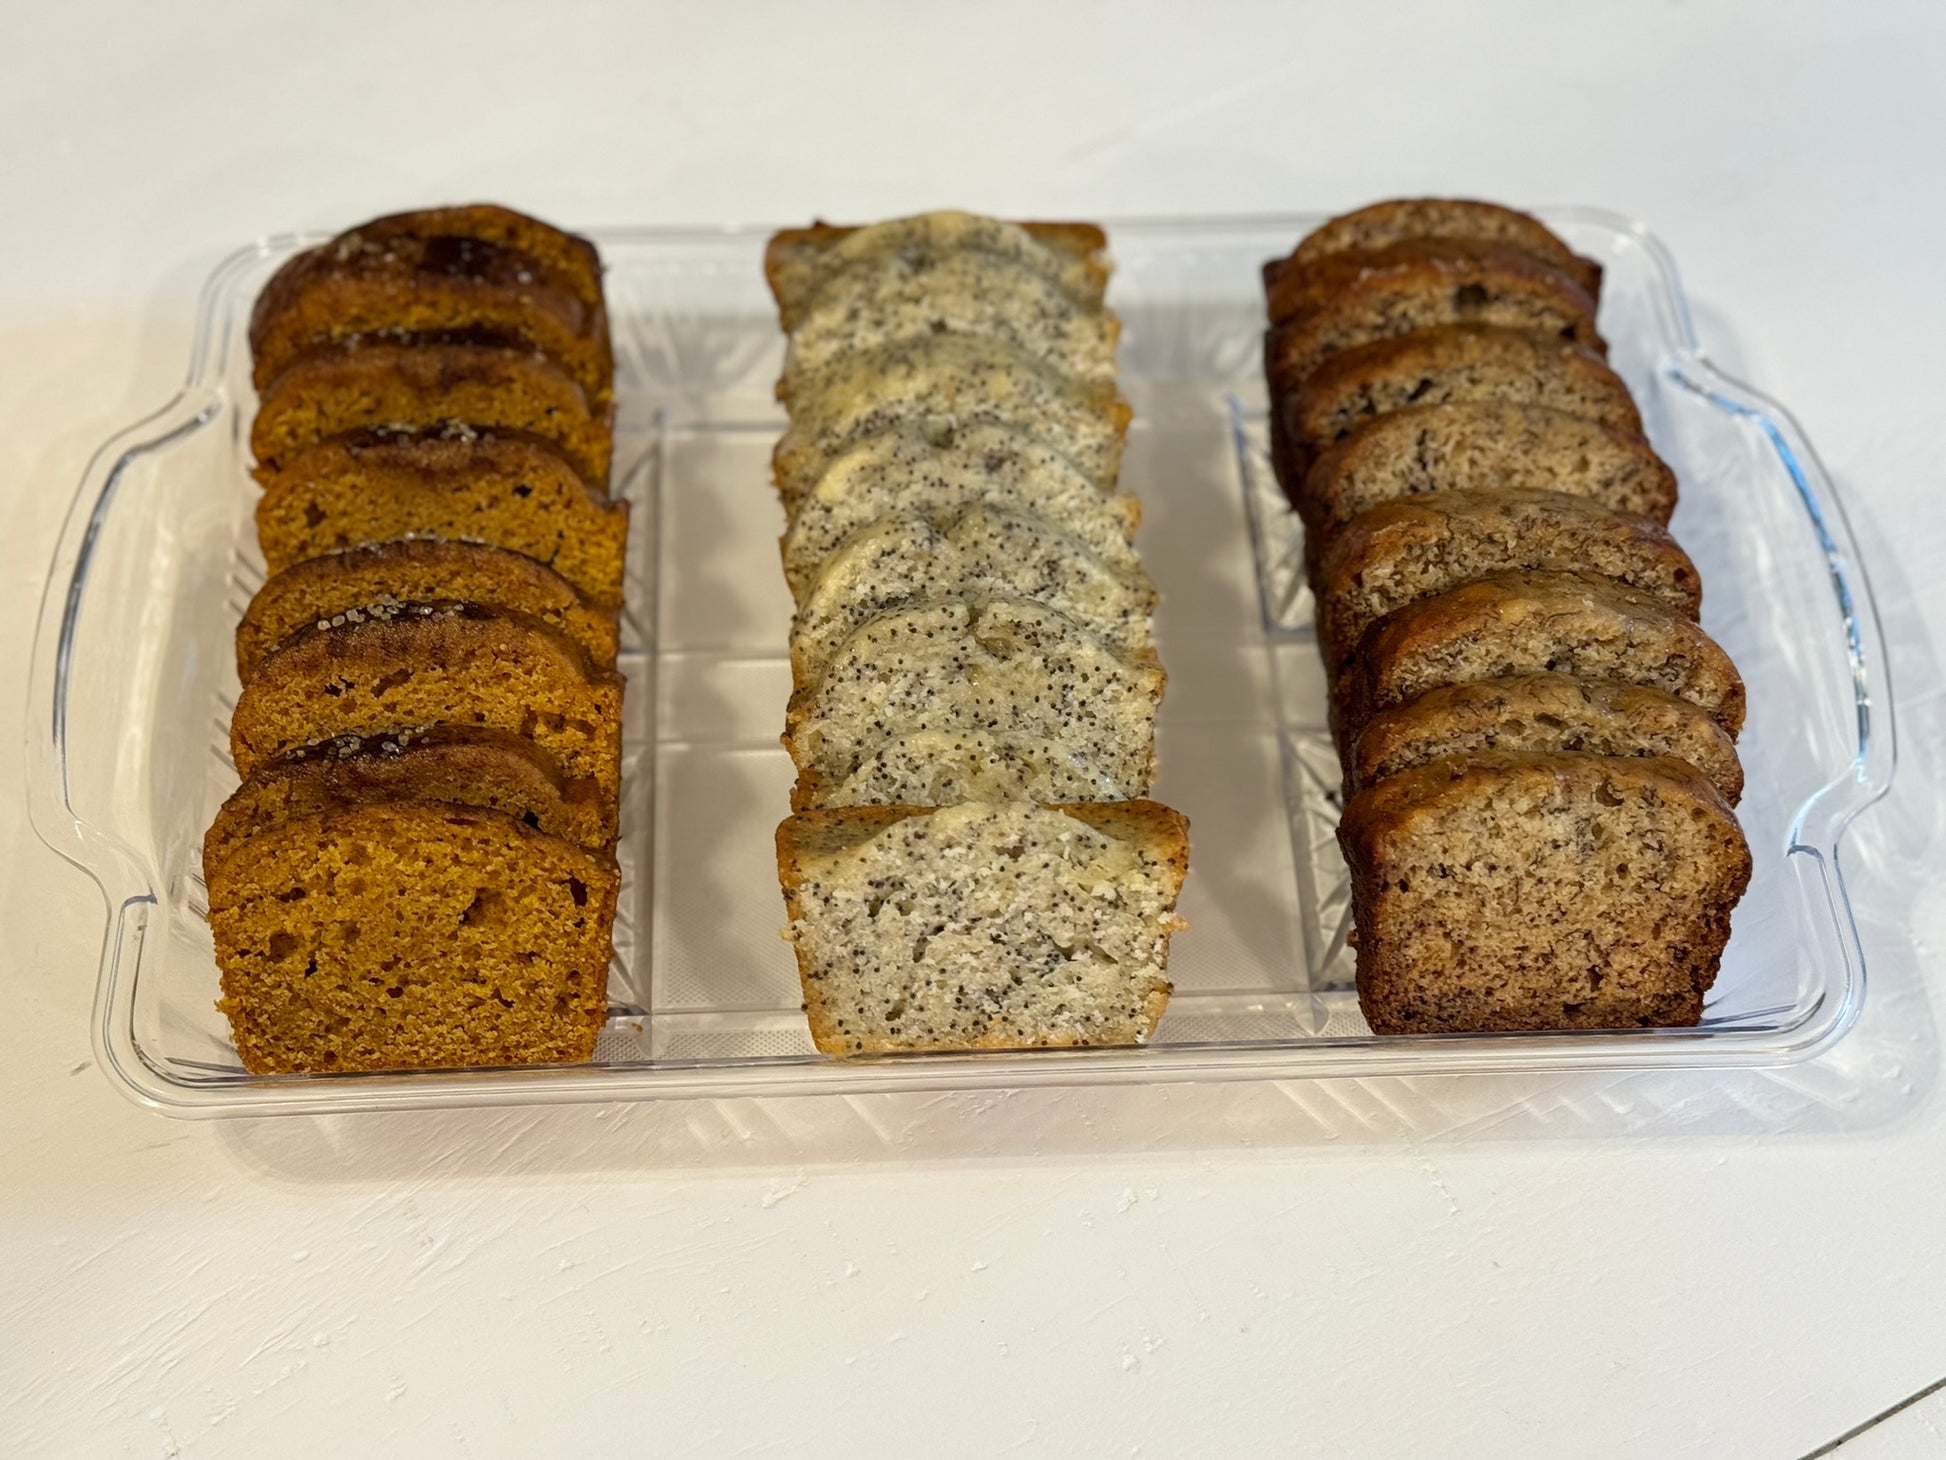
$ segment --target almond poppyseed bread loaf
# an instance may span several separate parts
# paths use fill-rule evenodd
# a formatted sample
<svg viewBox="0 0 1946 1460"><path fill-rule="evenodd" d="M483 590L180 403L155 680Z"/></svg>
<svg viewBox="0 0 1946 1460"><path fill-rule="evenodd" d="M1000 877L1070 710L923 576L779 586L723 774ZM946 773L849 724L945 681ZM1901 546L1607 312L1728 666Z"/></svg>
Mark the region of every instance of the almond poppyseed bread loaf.
<svg viewBox="0 0 1946 1460"><path fill-rule="evenodd" d="M1492 244L1520 249L1568 273L1590 297L1599 297L1602 274L1599 264L1580 255L1532 215L1501 205L1471 200L1421 198L1383 201L1330 219L1300 241L1289 256L1265 263L1263 273L1272 319L1283 317L1275 297L1279 283L1295 269L1345 251L1375 251L1413 240L1447 240Z"/></svg>
<svg viewBox="0 0 1946 1460"><path fill-rule="evenodd" d="M543 563L568 580L591 605L612 609L622 603L629 506L589 487L554 447L537 437L447 423L422 432L379 428L331 437L299 452L267 480L255 514L258 537L270 575L315 557L393 539L421 537L492 544Z"/></svg>
<svg viewBox="0 0 1946 1460"><path fill-rule="evenodd" d="M1368 421L1321 453L1290 496L1307 529L1307 548L1313 552L1349 519L1382 503L1430 492L1458 491L1543 490L1578 496L1611 510L1634 513L1667 525L1679 495L1675 475L1639 434L1553 408L1487 399L1403 408Z"/></svg>
<svg viewBox="0 0 1946 1460"><path fill-rule="evenodd" d="M777 835L779 874L811 1032L820 1051L840 1056L893 1051L1021 1048L1144 1043L1153 1032L1171 993L1166 968L1170 937L1183 926L1174 909L1188 867L1187 821L1152 801L1066 806L973 802L932 810L898 806L803 812L781 823Z"/></svg>
<svg viewBox="0 0 1946 1460"><path fill-rule="evenodd" d="M1423 329L1464 323L1506 328L1543 337L1573 340L1604 356L1607 346L1595 327L1596 303L1568 274L1527 254L1498 245L1450 242L1411 241L1375 251L1338 253L1292 271L1279 281L1294 286L1283 293L1291 312L1275 320L1265 339L1266 374L1274 390L1292 390L1323 361L1345 349Z"/></svg>
<svg viewBox="0 0 1946 1460"><path fill-rule="evenodd" d="M1407 604L1494 573L1528 570L1574 572L1612 580L1656 598L1671 611L1693 619L1700 611L1702 583L1693 563L1662 526L1647 518L1609 511L1581 498L1549 491L1505 490L1431 493L1375 506L1347 523L1326 542L1312 571L1318 638L1329 675L1340 673L1369 623Z"/></svg>
<svg viewBox="0 0 1946 1460"><path fill-rule="evenodd" d="M1552 672L1480 680L1434 688L1370 717L1348 750L1346 785L1354 791L1396 773L1437 760L1486 751L1569 751L1612 756L1661 755L1682 761L1704 773L1731 807L1741 799L1744 778L1733 737L1701 707L1663 690L1623 682L1585 679Z"/></svg>
<svg viewBox="0 0 1946 1460"><path fill-rule="evenodd" d="M1729 937L1731 913L1752 875L1749 848L1730 810L1706 777L1684 762L1661 757L1489 752L1441 760L1382 779L1349 801L1338 834L1351 873L1360 1004L1376 1034L1696 1025Z"/></svg>
<svg viewBox="0 0 1946 1460"><path fill-rule="evenodd" d="M341 622L361 609L394 609L410 602L457 600L529 615L569 637L596 669L613 669L617 647L616 612L589 606L566 580L546 565L498 547L436 539L404 539L374 544L297 563L269 577L247 607L236 633L238 679L247 684L264 658L278 645L306 627Z"/></svg>

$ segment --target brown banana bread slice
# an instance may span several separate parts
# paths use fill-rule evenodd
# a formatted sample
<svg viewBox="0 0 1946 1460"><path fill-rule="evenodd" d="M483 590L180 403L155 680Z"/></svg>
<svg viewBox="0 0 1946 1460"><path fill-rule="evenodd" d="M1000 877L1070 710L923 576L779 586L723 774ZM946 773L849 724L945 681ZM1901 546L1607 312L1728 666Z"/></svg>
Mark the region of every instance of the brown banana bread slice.
<svg viewBox="0 0 1946 1460"><path fill-rule="evenodd" d="M1188 824L1179 813L1150 801L1065 806L971 802L938 809L874 807L802 812L781 823L777 835L779 872L811 1030L819 1050L838 1057L873 1052L1141 1044L1154 1032L1171 992L1166 972L1170 936L1185 925L1174 910L1188 864Z"/></svg>
<svg viewBox="0 0 1946 1460"><path fill-rule="evenodd" d="M1730 806L1741 800L1743 774L1732 737L1700 707L1661 690L1616 681L1591 681L1542 672L1439 687L1373 716L1360 732L1348 758L1347 786L1354 791L1385 777L1436 760L1485 751L1567 751L1616 756L1662 755L1684 761L1707 776Z"/></svg>
<svg viewBox="0 0 1946 1460"><path fill-rule="evenodd" d="M261 832L300 818L321 816L361 805L412 801L456 804L493 810L533 828L606 854L602 812L594 803L592 782L570 782L554 761L530 741L513 733L472 727L436 726L373 736L344 736L264 762L225 802L205 836L202 861L207 882L227 858Z"/></svg>
<svg viewBox="0 0 1946 1460"><path fill-rule="evenodd" d="M1002 596L1031 600L1057 610L1125 655L1152 646L1150 618L1157 600L1154 585L1142 569L1116 569L1059 527L1032 515L977 505L941 523L914 514L883 518L856 533L822 563L794 616L790 645L795 682L814 682L843 643L871 617L932 598Z"/></svg>
<svg viewBox="0 0 1946 1460"><path fill-rule="evenodd" d="M1081 302L1100 305L1110 271L1103 254L1107 239L1099 226L1085 223L1014 223L955 210L942 210L858 227L817 223L808 228L782 230L773 236L766 247L764 269L786 332L794 331L804 311L827 282L849 269L879 267L905 256L932 258L954 252L968 251L997 256L1044 275Z"/></svg>
<svg viewBox="0 0 1946 1460"><path fill-rule="evenodd" d="M1328 674L1337 675L1371 622L1410 603L1489 574L1521 570L1573 572L1610 579L1653 596L1671 611L1695 619L1701 607L1701 581L1693 563L1662 526L1647 518L1609 511L1582 498L1550 491L1506 490L1432 493L1383 503L1357 516L1324 542L1310 575L1317 602L1316 627Z"/></svg>
<svg viewBox="0 0 1946 1460"><path fill-rule="evenodd" d="M1350 799L1338 832L1351 876L1360 1005L1375 1034L1678 1026L1698 1024L1730 933L1731 914L1751 878L1750 851L1731 811L1701 772L1674 758L1492 752L1437 761L1381 780Z"/></svg>
<svg viewBox="0 0 1946 1460"><path fill-rule="evenodd" d="M995 424L961 426L943 417L922 417L858 442L830 464L801 491L785 499L790 521L780 545L793 596L802 599L823 560L852 534L884 516L910 513L940 520L980 503L1026 511L1058 524L1111 564L1129 572L1139 566L1131 543L1140 519L1140 505L1134 497L1106 492L1063 455L1021 430Z"/></svg>
<svg viewBox="0 0 1946 1460"><path fill-rule="evenodd" d="M482 727L525 735L555 760L570 781L592 780L598 789L604 841L613 839L619 790L622 681L615 674L595 669L572 641L535 618L465 603L433 603L362 613L344 624L303 630L268 656L243 689L231 719L231 750L240 777L249 778L263 762L341 735L379 736L407 727L446 725Z"/></svg>
<svg viewBox="0 0 1946 1460"><path fill-rule="evenodd" d="M613 609L622 603L629 505L592 490L554 447L537 437L509 431L481 431L455 421L420 432L374 428L333 437L302 450L267 480L255 514L258 537L271 575L309 559L377 542L419 537L488 543L542 562L569 581L590 604Z"/></svg>
<svg viewBox="0 0 1946 1460"><path fill-rule="evenodd" d="M1333 725L1341 749L1350 747L1370 716L1439 686L1538 672L1647 685L1696 703L1734 737L1743 723L1746 690L1729 656L1692 621L1670 611L1655 598L1607 580L1561 572L1511 572L1485 577L1394 611L1370 624L1331 693Z"/></svg>
<svg viewBox="0 0 1946 1460"><path fill-rule="evenodd" d="M1367 422L1317 457L1293 498L1312 539L1325 540L1344 522L1378 504L1427 492L1536 489L1570 493L1613 510L1637 513L1666 525L1677 503L1677 483L1673 472L1639 435L1554 409L1493 399L1404 408Z"/></svg>
<svg viewBox="0 0 1946 1460"><path fill-rule="evenodd" d="M590 240L496 203L431 207L377 218L353 230L364 240L382 243L400 239L462 238L475 240L513 250L537 262L553 282L568 289L591 308L603 304L602 266L597 248Z"/></svg>
<svg viewBox="0 0 1946 1460"><path fill-rule="evenodd" d="M615 610L589 607L566 580L543 564L498 547L434 539L403 539L357 548L298 563L268 578L246 609L235 634L239 680L247 684L264 657L287 638L307 627L342 621L364 609L393 609L407 603L454 599L524 613L569 636L597 669L612 669L618 645Z"/></svg>
<svg viewBox="0 0 1946 1460"><path fill-rule="evenodd" d="M1284 276L1279 292L1291 306L1266 334L1266 373L1273 391L1290 390L1326 359L1348 348L1424 329L1457 324L1479 324L1575 341L1605 356L1606 344L1595 328L1595 302L1570 276L1530 255L1497 245L1414 241L1377 251L1336 253Z"/></svg>
<svg viewBox="0 0 1946 1460"><path fill-rule="evenodd" d="M458 337L418 340L412 344L348 341L314 350L292 363L263 396L251 431L251 445L260 478L277 473L303 449L342 433L377 427L426 429L456 420L478 428L522 430L541 437L558 449L583 479L606 490L612 453L612 429L608 411L592 407L579 385L556 364L533 351Z"/></svg>
<svg viewBox="0 0 1946 1460"><path fill-rule="evenodd" d="M299 817L261 831L215 869L209 880L209 919L223 984L219 1008L229 1019L239 1056L248 1071L267 1074L568 1062L590 1059L606 1013L606 981L619 880L613 861L491 810L438 802L380 801Z"/></svg>
<svg viewBox="0 0 1946 1460"><path fill-rule="evenodd" d="M801 776L793 791L792 810L865 805L937 806L962 802L1023 800L1044 803L1125 800L1124 792L1088 755L1055 739L1014 731L944 729L911 731L881 743L843 780L828 779L812 771Z"/></svg>
<svg viewBox="0 0 1946 1460"><path fill-rule="evenodd" d="M792 695L783 740L799 770L823 785L845 780L885 741L918 729L1008 731L1057 740L1086 755L1130 795L1145 793L1153 771L1155 719L1165 679L1151 649L1124 656L1055 610L1027 601L994 597L978 601L940 599L884 614L861 627L830 660L822 677Z"/></svg>
<svg viewBox="0 0 1946 1460"><path fill-rule="evenodd" d="M312 349L355 338L409 341L430 334L465 330L546 355L575 379L592 403L605 406L612 396L613 360L605 311L551 278L539 261L505 245L458 235L372 237L356 229L287 260L258 295L249 326L254 385L263 393L296 360Z"/></svg>
<svg viewBox="0 0 1946 1460"><path fill-rule="evenodd" d="M1288 258L1269 261L1263 269L1267 293L1272 291L1287 272L1338 252L1378 250L1418 238L1477 242L1519 248L1569 273L1590 297L1599 297L1602 272L1600 264L1577 254L1553 232L1529 214L1498 204L1466 200L1422 198L1383 201L1330 219L1301 240Z"/></svg>
<svg viewBox="0 0 1946 1460"><path fill-rule="evenodd" d="M1035 438L1068 458L1090 480L1106 490L1115 483L1131 412L1111 380L1075 380L1061 374L1003 341L971 335L930 335L840 357L796 387L791 400L791 422L773 452L774 476L787 502L807 489L827 467L857 441L919 418L946 416L958 426L997 425L1031 431Z"/></svg>
<svg viewBox="0 0 1946 1460"><path fill-rule="evenodd" d="M1273 409L1283 409L1284 451L1278 475L1290 493L1317 454L1370 420L1410 406L1488 400L1547 407L1641 436L1641 417L1626 385L1595 352L1571 341L1551 340L1490 326L1452 325L1402 335L1341 351L1315 370L1294 390L1273 398Z"/></svg>

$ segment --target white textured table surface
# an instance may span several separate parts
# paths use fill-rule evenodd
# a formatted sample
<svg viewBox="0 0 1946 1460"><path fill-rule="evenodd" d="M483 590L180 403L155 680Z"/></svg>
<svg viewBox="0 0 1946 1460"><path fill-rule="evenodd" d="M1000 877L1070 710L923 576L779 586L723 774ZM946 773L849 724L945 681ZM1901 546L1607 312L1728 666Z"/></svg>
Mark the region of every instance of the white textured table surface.
<svg viewBox="0 0 1946 1460"><path fill-rule="evenodd" d="M42 849L20 814L20 731L0 737L0 960L9 1050L0 1070L0 1441L11 1454L820 1453L1797 1455L1818 1449L1946 1375L1946 1138L1936 954L1946 930L1940 779L1946 501L1938 342L1946 336L1946 9L1926 4L1355 7L992 4L848 7L842 22L807 6L285 4L15 6L0 63L0 623L0 701L19 703L30 626L56 528L92 445L173 389L201 276L240 239L444 198L498 197L570 224L861 217L952 202L1002 213L1079 216L1336 208L1414 190L1605 205L1650 221L1681 260L1710 353L1797 412L1846 495L1893 645L1904 761L1895 795L1862 823L1848 861L1873 983L1860 1029L1822 1063L1773 1074L1333 1083L176 1124L125 1103L92 1066L85 1028L102 907L89 881ZM1942 1453L1937 1398L1852 1441L1860 1454Z"/></svg>

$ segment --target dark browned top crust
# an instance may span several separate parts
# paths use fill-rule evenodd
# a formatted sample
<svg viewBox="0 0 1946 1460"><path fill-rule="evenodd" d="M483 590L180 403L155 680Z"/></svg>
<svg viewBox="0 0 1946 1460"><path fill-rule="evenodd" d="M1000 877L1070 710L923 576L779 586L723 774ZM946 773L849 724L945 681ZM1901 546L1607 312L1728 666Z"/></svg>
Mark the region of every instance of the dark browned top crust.
<svg viewBox="0 0 1946 1460"><path fill-rule="evenodd" d="M1341 747L1349 746L1371 715L1442 685L1537 672L1564 673L1595 680L1618 680L1662 689L1698 704L1734 737L1743 723L1746 690L1728 655L1695 624L1648 596L1607 580L1557 572L1513 572L1489 576L1400 608L1369 625L1332 692L1332 720Z"/></svg>
<svg viewBox="0 0 1946 1460"><path fill-rule="evenodd" d="M250 437L260 479L277 473L303 449L344 433L382 427L424 430L455 422L486 429L523 431L541 437L562 453L584 480L606 489L612 452L612 429L608 411L594 409L577 383L544 355L503 345L421 339L409 343L348 341L309 352L285 370L261 401Z"/></svg>
<svg viewBox="0 0 1946 1460"><path fill-rule="evenodd" d="M1344 349L1422 329L1469 322L1576 341L1605 356L1606 345L1595 326L1596 303L1568 274L1526 253L1499 245L1414 241L1371 252L1343 252L1286 272L1272 291L1273 326L1266 340L1267 371L1274 389L1291 389L1326 358Z"/></svg>
<svg viewBox="0 0 1946 1460"><path fill-rule="evenodd" d="M1602 271L1598 263L1574 253L1558 236L1530 215L1502 205L1470 200L1421 198L1383 201L1334 217L1301 240L1287 258L1268 261L1263 268L1266 288L1271 289L1289 266L1308 264L1333 253L1355 250L1375 250L1413 239L1459 240L1498 244L1522 249L1568 272L1591 297L1599 297Z"/></svg>
<svg viewBox="0 0 1946 1460"><path fill-rule="evenodd" d="M480 431L454 422L424 431L366 430L330 438L298 452L279 473L269 474L254 516L269 574L326 554L399 538L424 537L488 543L548 564L593 605L613 610L622 602L629 504L591 490L555 448L537 436L508 431Z"/></svg>
<svg viewBox="0 0 1946 1460"><path fill-rule="evenodd" d="M1658 689L1613 681L1591 681L1542 672L1440 687L1373 716L1360 732L1347 758L1347 785L1352 791L1431 761L1486 751L1562 751L1621 756L1664 755L1686 762L1705 774L1730 806L1740 800L1744 778L1733 739L1697 705Z"/></svg>
<svg viewBox="0 0 1946 1460"><path fill-rule="evenodd" d="M311 626L343 621L363 610L439 600L464 601L529 614L570 637L596 668L613 668L617 644L616 613L588 606L565 579L543 564L499 547L434 539L407 539L374 544L301 562L269 577L245 611L235 636L239 679L247 684L265 656L284 640Z"/></svg>
<svg viewBox="0 0 1946 1460"><path fill-rule="evenodd" d="M1329 674L1338 673L1370 622L1409 603L1488 574L1521 570L1572 572L1608 578L1653 596L1671 611L1693 619L1701 609L1701 581L1693 563L1662 526L1645 517L1609 511L1582 498L1551 491L1513 490L1430 493L1380 504L1355 517L1324 543L1312 570L1318 636Z"/></svg>
<svg viewBox="0 0 1946 1460"><path fill-rule="evenodd" d="M609 850L599 831L602 818L590 801L591 783L569 781L556 763L529 740L515 734L476 727L436 726L372 737L344 736L266 762L227 799L204 838L203 863L206 880L213 878L224 861L260 833L298 818L329 815L355 806L409 802L449 803L496 810L547 834L574 841L605 857Z"/></svg>
<svg viewBox="0 0 1946 1460"><path fill-rule="evenodd" d="M591 309L603 305L602 267L597 249L589 239L562 230L530 216L494 203L435 207L379 217L349 232L365 240L381 243L402 239L467 238L515 250L537 261L556 281L568 288Z"/></svg>
<svg viewBox="0 0 1946 1460"><path fill-rule="evenodd" d="M353 337L408 338L434 332L477 331L544 353L571 374L593 402L604 405L612 395L613 361L604 307L584 302L565 281L557 281L537 259L501 244L456 235L375 237L355 230L330 243L297 255L280 268L257 298L250 325L254 383L262 393L301 355L317 347Z"/></svg>
<svg viewBox="0 0 1946 1460"><path fill-rule="evenodd" d="M1536 489L1570 493L1614 510L1634 512L1666 525L1678 500L1675 475L1639 435L1546 407L1481 400L1404 408L1368 422L1318 456L1293 499L1311 538L1326 539L1346 520L1382 502L1430 492Z"/></svg>

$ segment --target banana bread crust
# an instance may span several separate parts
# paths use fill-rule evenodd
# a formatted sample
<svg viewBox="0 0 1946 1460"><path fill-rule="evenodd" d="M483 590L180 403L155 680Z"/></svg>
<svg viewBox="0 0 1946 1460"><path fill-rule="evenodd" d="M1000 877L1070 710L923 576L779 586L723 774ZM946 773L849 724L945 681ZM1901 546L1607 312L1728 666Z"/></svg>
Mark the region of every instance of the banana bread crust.
<svg viewBox="0 0 1946 1460"><path fill-rule="evenodd" d="M1591 298L1599 298L1602 272L1600 264L1577 253L1532 215L1498 204L1472 200L1420 198L1383 201L1331 218L1299 242L1288 257L1267 262L1263 271L1267 291L1292 265L1305 266L1336 252L1377 249L1414 239L1463 240L1517 247L1569 273Z"/></svg>

